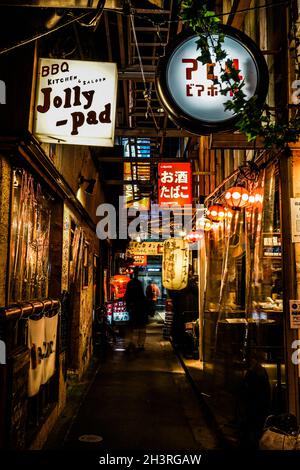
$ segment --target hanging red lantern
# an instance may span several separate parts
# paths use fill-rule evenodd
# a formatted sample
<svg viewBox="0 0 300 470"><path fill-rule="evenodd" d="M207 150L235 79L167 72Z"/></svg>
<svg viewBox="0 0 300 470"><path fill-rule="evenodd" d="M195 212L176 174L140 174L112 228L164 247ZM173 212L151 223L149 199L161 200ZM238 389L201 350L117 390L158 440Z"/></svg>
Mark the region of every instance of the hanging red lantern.
<svg viewBox="0 0 300 470"><path fill-rule="evenodd" d="M235 208L240 208L244 207L248 204L249 198L249 192L244 187L240 186L234 186L226 191L225 196L226 203L232 208L237 209Z"/></svg>
<svg viewBox="0 0 300 470"><path fill-rule="evenodd" d="M223 205L221 204L216 204L209 207L206 214L209 219L213 222L221 222L225 217L225 209Z"/></svg>
<svg viewBox="0 0 300 470"><path fill-rule="evenodd" d="M197 231L193 231L189 233L188 233L185 238L188 242L188 243L192 244L196 243L202 239L204 238L204 236L203 232Z"/></svg>
<svg viewBox="0 0 300 470"><path fill-rule="evenodd" d="M251 193L249 194L248 203L251 205L255 204L255 193Z"/></svg>
<svg viewBox="0 0 300 470"><path fill-rule="evenodd" d="M264 196L264 192L263 188L260 188L256 190L255 195L255 203L258 205L262 205L263 203Z"/></svg>
<svg viewBox="0 0 300 470"><path fill-rule="evenodd" d="M201 217L201 218L197 220L196 224L196 228L202 230L206 231L210 231L212 228L212 221L209 219L205 217Z"/></svg>
<svg viewBox="0 0 300 470"><path fill-rule="evenodd" d="M129 276L123 275L115 275L110 279L110 283L112 286L113 293L115 299L119 299L124 297L126 290L127 284L130 280Z"/></svg>
<svg viewBox="0 0 300 470"><path fill-rule="evenodd" d="M252 205L252 206L257 205L255 206L262 204L263 200L263 190L260 188L255 190L251 193L249 195L248 203Z"/></svg>

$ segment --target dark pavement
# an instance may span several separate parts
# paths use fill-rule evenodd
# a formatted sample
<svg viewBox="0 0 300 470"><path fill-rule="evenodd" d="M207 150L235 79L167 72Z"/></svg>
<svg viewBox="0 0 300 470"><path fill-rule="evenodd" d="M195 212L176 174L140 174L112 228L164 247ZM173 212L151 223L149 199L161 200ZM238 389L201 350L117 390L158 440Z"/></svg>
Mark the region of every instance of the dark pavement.
<svg viewBox="0 0 300 470"><path fill-rule="evenodd" d="M162 325L154 321L147 328L146 351L131 353L124 353L124 339L117 339L105 362L100 367L94 381L65 436L58 446L63 449L110 450L117 449L138 450L201 450L219 448L218 440L206 420L204 412L195 393L190 385L169 341L162 339ZM95 435L100 436L104 439L96 444L78 441L81 435ZM46 448L52 448L55 441L52 437Z"/></svg>

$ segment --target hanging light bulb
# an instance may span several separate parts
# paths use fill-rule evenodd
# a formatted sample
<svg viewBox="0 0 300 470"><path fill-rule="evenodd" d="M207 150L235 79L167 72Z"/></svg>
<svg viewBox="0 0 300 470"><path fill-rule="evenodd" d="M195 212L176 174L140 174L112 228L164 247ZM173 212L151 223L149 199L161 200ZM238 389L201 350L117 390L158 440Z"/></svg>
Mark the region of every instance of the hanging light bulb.
<svg viewBox="0 0 300 470"><path fill-rule="evenodd" d="M223 205L221 204L216 204L209 207L206 214L209 219L213 222L221 222L225 217L225 209Z"/></svg>
<svg viewBox="0 0 300 470"><path fill-rule="evenodd" d="M225 199L228 206L234 209L245 207L248 203L249 199L249 192L244 187L240 186L234 186L226 191L225 195Z"/></svg>
<svg viewBox="0 0 300 470"><path fill-rule="evenodd" d="M209 218L203 217L199 218L196 223L196 228L202 230L206 231L210 231L212 228L212 222Z"/></svg>

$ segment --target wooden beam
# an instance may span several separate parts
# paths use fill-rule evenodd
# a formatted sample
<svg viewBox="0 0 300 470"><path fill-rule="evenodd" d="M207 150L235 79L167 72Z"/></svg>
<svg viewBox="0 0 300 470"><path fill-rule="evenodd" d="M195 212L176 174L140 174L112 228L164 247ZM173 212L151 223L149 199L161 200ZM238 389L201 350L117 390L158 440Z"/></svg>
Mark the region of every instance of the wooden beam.
<svg viewBox="0 0 300 470"><path fill-rule="evenodd" d="M136 32L137 31L148 32L157 32L157 27L150 27L146 26L148 27L135 27ZM161 32L168 32L169 30L169 28L165 27L160 27L159 30Z"/></svg>
<svg viewBox="0 0 300 470"><path fill-rule="evenodd" d="M117 22L119 41L120 55L122 68L125 67L126 63L126 56L125 49L124 36L123 23L123 19L121 15L117 15ZM128 86L125 80L122 83L123 88L124 106L125 112L126 124L129 125L129 113L128 92Z"/></svg>
<svg viewBox="0 0 300 470"><path fill-rule="evenodd" d="M125 73L130 72L128 73L135 72L140 72L140 64L133 64L125 66L125 64L123 65L122 63L122 68L119 69L119 72ZM147 65L143 65L143 70L149 72L153 72L155 73L157 68L155 64L151 65L149 64Z"/></svg>
<svg viewBox="0 0 300 470"><path fill-rule="evenodd" d="M166 46L167 44L168 43L148 42L142 42L144 43L139 42L139 47L151 47L156 46L154 47L159 46ZM131 43L131 46L135 46L135 43Z"/></svg>
<svg viewBox="0 0 300 470"><path fill-rule="evenodd" d="M218 134L211 134L210 139L209 145L209 149L241 149L239 150L263 149L264 148L263 144L263 140L261 138L257 138L254 142L248 142L246 137L244 134L224 133Z"/></svg>
<svg viewBox="0 0 300 470"><path fill-rule="evenodd" d="M296 330L291 329L290 325L289 310L289 299L297 299L296 261L295 252L295 245L291 239L292 228L291 225L291 219L290 198L295 197L294 192L295 181L294 179L296 175L292 159L287 152L282 152L279 161L280 183L281 230L284 235L282 238L282 260L284 260L282 267L284 310L283 321L284 325L283 329L285 350L285 373L287 388L287 402L288 411L296 416L299 421L300 416L299 403L299 387L298 366L292 363L290 355L293 342L299 338Z"/></svg>
<svg viewBox="0 0 300 470"><path fill-rule="evenodd" d="M119 80L130 80L143 82L143 77L141 72L139 71L128 71L126 72L120 71L119 70L118 75ZM149 71L151 72L144 71L144 77L146 81L150 81L154 82L155 80L155 72Z"/></svg>
<svg viewBox="0 0 300 470"><path fill-rule="evenodd" d="M117 186L124 185L129 185L129 186L133 185L144 184L148 184L152 182L149 180L118 180L112 179L110 180L103 180L103 184L108 185L119 185Z"/></svg>
<svg viewBox="0 0 300 470"><path fill-rule="evenodd" d="M149 127L150 128L118 128L114 131L116 136L129 137L164 137L162 136L169 137L189 137L194 135L185 130L177 129L166 129L165 131L161 130L157 130Z"/></svg>
<svg viewBox="0 0 300 470"><path fill-rule="evenodd" d="M109 25L108 16L107 12L104 12L104 19L105 25L106 37L108 53L109 61L111 62L113 61L112 56L112 46L111 42Z"/></svg>
<svg viewBox="0 0 300 470"><path fill-rule="evenodd" d="M129 114L136 117L143 117L145 116L145 112L133 111ZM164 113L153 112L152 111L151 116L158 117L164 117Z"/></svg>
<svg viewBox="0 0 300 470"><path fill-rule="evenodd" d="M161 57L157 56L147 56L143 55L142 59L144 60L142 61L147 60L157 60ZM134 58L135 60L139 58L138 56L133 56L133 60Z"/></svg>
<svg viewBox="0 0 300 470"><path fill-rule="evenodd" d="M243 11L239 13L237 13L237 11L242 10L249 8L251 4L251 0L234 0L233 5L231 9L231 15L229 15L228 19L227 24L240 30L244 22L247 11Z"/></svg>
<svg viewBox="0 0 300 470"><path fill-rule="evenodd" d="M151 9L149 9L137 8L136 10L135 8L135 12L139 14L147 14L145 15L156 14L161 15L165 14L169 14L170 10Z"/></svg>

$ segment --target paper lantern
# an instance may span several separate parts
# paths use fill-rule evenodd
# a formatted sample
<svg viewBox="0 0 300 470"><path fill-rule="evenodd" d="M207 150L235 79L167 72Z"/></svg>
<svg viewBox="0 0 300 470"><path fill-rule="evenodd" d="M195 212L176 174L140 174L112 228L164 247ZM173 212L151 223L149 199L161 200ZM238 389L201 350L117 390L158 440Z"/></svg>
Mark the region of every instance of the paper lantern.
<svg viewBox="0 0 300 470"><path fill-rule="evenodd" d="M212 221L209 219L205 217L202 217L196 221L196 228L202 230L206 231L210 231L212 228Z"/></svg>
<svg viewBox="0 0 300 470"><path fill-rule="evenodd" d="M226 191L225 196L226 203L232 208L240 208L244 207L248 204L249 196L249 192L244 187L238 186L234 186Z"/></svg>
<svg viewBox="0 0 300 470"><path fill-rule="evenodd" d="M164 287L170 290L179 290L184 289L187 285L188 281L189 259L189 245L187 239L179 239L173 238L164 241L162 269L162 282Z"/></svg>
<svg viewBox="0 0 300 470"><path fill-rule="evenodd" d="M253 191L253 192L249 194L249 198L248 202L253 206L255 205L257 206L263 203L263 189L260 188Z"/></svg>
<svg viewBox="0 0 300 470"><path fill-rule="evenodd" d="M116 275L112 277L111 276L110 283L113 288L114 299L119 299L124 297L126 290L127 284L130 280L129 276L123 275Z"/></svg>
<svg viewBox="0 0 300 470"><path fill-rule="evenodd" d="M213 222L220 222L224 219L225 215L225 209L223 205L219 204L216 204L209 207L206 214L209 219Z"/></svg>
<svg viewBox="0 0 300 470"><path fill-rule="evenodd" d="M198 231L193 231L186 235L185 239L187 240L189 244L193 244L198 242L199 241L204 238L204 236L202 232Z"/></svg>
<svg viewBox="0 0 300 470"><path fill-rule="evenodd" d="M225 221L226 219L229 223L233 217L234 213L235 212L228 208L225 208Z"/></svg>

